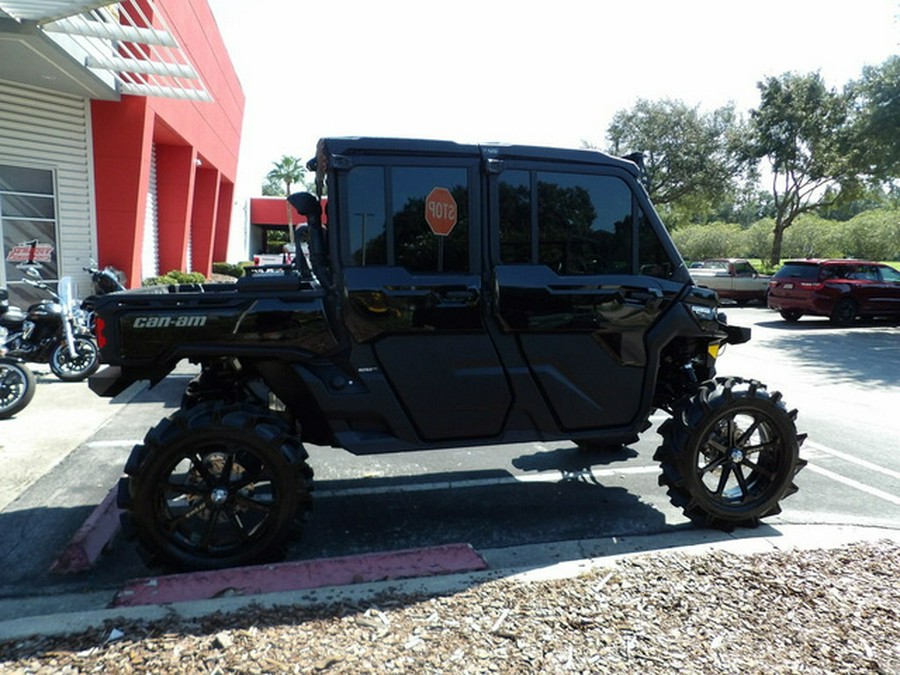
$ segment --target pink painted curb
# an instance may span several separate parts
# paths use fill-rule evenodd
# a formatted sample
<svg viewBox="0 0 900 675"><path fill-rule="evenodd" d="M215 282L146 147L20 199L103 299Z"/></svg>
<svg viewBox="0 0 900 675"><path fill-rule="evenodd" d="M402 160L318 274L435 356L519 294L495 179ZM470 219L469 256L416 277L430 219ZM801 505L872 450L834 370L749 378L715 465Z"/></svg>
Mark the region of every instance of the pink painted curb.
<svg viewBox="0 0 900 675"><path fill-rule="evenodd" d="M452 544L443 546L267 565L143 578L131 581L116 594L112 606L116 607L161 604L236 595L240 596L344 585L375 581L483 570L488 567L482 557L468 544Z"/></svg>
<svg viewBox="0 0 900 675"><path fill-rule="evenodd" d="M51 566L50 572L60 574L76 573L90 569L94 564L106 546L118 530L120 510L116 505L116 490L114 487L94 510L78 530L60 555Z"/></svg>

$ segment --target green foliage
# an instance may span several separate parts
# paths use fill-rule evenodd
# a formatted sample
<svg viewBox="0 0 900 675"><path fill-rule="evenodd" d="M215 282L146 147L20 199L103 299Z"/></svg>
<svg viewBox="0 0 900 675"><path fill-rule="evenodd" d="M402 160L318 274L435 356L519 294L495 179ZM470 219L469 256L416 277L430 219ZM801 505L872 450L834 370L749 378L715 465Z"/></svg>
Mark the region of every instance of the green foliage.
<svg viewBox="0 0 900 675"><path fill-rule="evenodd" d="M214 262L212 265L212 269L213 273L229 276L236 278L241 278L244 274L245 267L252 264L252 262L247 261L245 262L236 263L220 262Z"/></svg>
<svg viewBox="0 0 900 675"><path fill-rule="evenodd" d="M171 270L164 275L150 278L143 280L143 286L190 284L198 284L206 282L206 278L202 273L196 272L189 273L177 270Z"/></svg>
<svg viewBox="0 0 900 675"><path fill-rule="evenodd" d="M797 219L795 223L785 235L782 251L783 258L822 258L843 257L845 253L845 242L843 236L843 222L825 220L813 214L805 214Z"/></svg>
<svg viewBox="0 0 900 675"><path fill-rule="evenodd" d="M711 223L704 225L690 225L677 230L672 234L673 238L683 257L690 260L699 260L709 258L744 256L743 233L739 225L731 223Z"/></svg>
<svg viewBox="0 0 900 675"><path fill-rule="evenodd" d="M775 223L770 261L774 265L781 257L786 231L800 215L814 211L841 200L848 200L860 192L862 185L861 176L866 170L860 161L862 154L857 147L861 140L851 119L852 95L827 88L819 73L806 74L786 73L779 77L770 77L758 84L761 100L759 107L751 112L751 125L746 150L749 157L767 160L773 176L772 188L775 210Z"/></svg>
<svg viewBox="0 0 900 675"><path fill-rule="evenodd" d="M847 221L828 220L813 214L805 214L797 218L793 226L785 233L782 248L783 258L833 258L850 257L875 260L900 260L900 208L868 210ZM748 228L732 223L695 224L680 228L671 234L684 259L690 260L723 257L757 258L766 260L760 271L774 272L780 262L772 263L769 257L775 224L774 219L769 218L758 221Z"/></svg>
<svg viewBox="0 0 900 675"><path fill-rule="evenodd" d="M897 130L900 125L900 56L894 55L878 66L868 66L864 69L860 80L850 83L847 88L855 100L854 131L856 135L855 148L859 162L865 166L867 174L880 181L896 180L900 172L900 135Z"/></svg>
<svg viewBox="0 0 900 675"><path fill-rule="evenodd" d="M716 204L737 191L737 183L746 165L742 164L737 141L742 135L742 123L737 117L732 106L723 107L710 113L701 113L697 107L692 108L677 100L648 101L642 99L630 110L622 110L616 113L607 131L608 148L612 154L621 155L634 152L643 153L646 188L656 206L672 205L667 214L673 222L695 222L689 214L707 214Z"/></svg>
<svg viewBox="0 0 900 675"><path fill-rule="evenodd" d="M293 186L297 184L303 184L307 171L304 164L299 158L283 155L280 160L273 162L273 167L266 176L266 187L270 189L280 185L284 191L269 196L289 196L293 191Z"/></svg>
<svg viewBox="0 0 900 675"><path fill-rule="evenodd" d="M844 236L847 242L846 252L850 256L875 260L900 260L900 209L878 209L859 214L846 223Z"/></svg>

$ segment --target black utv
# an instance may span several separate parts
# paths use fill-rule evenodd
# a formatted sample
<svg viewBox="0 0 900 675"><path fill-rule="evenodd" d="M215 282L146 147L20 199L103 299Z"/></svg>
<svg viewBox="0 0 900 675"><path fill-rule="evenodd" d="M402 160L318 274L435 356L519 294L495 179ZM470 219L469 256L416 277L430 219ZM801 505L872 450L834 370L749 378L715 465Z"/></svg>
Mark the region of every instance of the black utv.
<svg viewBox="0 0 900 675"><path fill-rule="evenodd" d="M715 360L723 345L747 342L750 330L727 325L714 292L697 287L646 195L637 164L593 151L427 141L357 138L321 140L311 164L317 192L292 195L288 200L307 220L292 265L250 269L239 282L114 293L97 299L98 339L106 368L91 379L95 392L111 396L139 378L159 382L184 358L200 366L177 412L160 422L132 452L120 485L119 504L149 561L179 568L217 568L282 558L310 501L312 474L303 443L341 447L357 455L556 439L594 445L631 443L647 428L653 410L669 412L656 455L670 499L695 523L721 528L757 524L760 518L778 513L781 499L794 492L801 439L780 394L751 379L716 377Z"/></svg>

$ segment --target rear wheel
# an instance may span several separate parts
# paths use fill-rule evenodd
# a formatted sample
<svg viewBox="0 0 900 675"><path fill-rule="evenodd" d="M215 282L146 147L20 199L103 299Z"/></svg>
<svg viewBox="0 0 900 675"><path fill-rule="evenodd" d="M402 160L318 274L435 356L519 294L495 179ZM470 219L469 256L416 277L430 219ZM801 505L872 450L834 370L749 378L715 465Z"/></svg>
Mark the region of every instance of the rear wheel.
<svg viewBox="0 0 900 675"><path fill-rule="evenodd" d="M146 563L178 569L211 569L282 560L310 504L312 471L306 463L306 451L280 419L249 405L204 402L161 421L132 452L119 487L119 506L124 509L126 532L136 536Z"/></svg>
<svg viewBox="0 0 900 675"><path fill-rule="evenodd" d="M11 417L26 407L34 396L36 385L33 373L25 365L6 358L0 358L0 419L5 419Z"/></svg>
<svg viewBox="0 0 900 675"><path fill-rule="evenodd" d="M761 383L733 378L704 383L697 395L693 397L659 428L664 441L655 454L662 467L659 483L667 487L671 502L696 524L728 530L738 526L756 527L762 518L780 513L780 501L798 490L792 479L807 462L799 458L799 448L806 435L797 435L795 424L796 411L788 412L778 392L770 393Z"/></svg>
<svg viewBox="0 0 900 675"><path fill-rule="evenodd" d="M840 326L847 326L853 323L857 315L858 309L856 303L850 298L842 298L836 302L831 314L830 319L833 324Z"/></svg>
<svg viewBox="0 0 900 675"><path fill-rule="evenodd" d="M794 310L782 310L780 313L781 317L787 322L792 323L798 322L801 317L801 312Z"/></svg>

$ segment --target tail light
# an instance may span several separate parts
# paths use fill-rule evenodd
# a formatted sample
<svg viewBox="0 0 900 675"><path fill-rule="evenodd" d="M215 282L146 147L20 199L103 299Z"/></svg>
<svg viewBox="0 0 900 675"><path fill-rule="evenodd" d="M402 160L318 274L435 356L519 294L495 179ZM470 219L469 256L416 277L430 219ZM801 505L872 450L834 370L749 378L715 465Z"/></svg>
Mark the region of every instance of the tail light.
<svg viewBox="0 0 900 675"><path fill-rule="evenodd" d="M95 321L95 334L98 348L103 349L106 345L107 341L105 337L105 321L98 316Z"/></svg>

